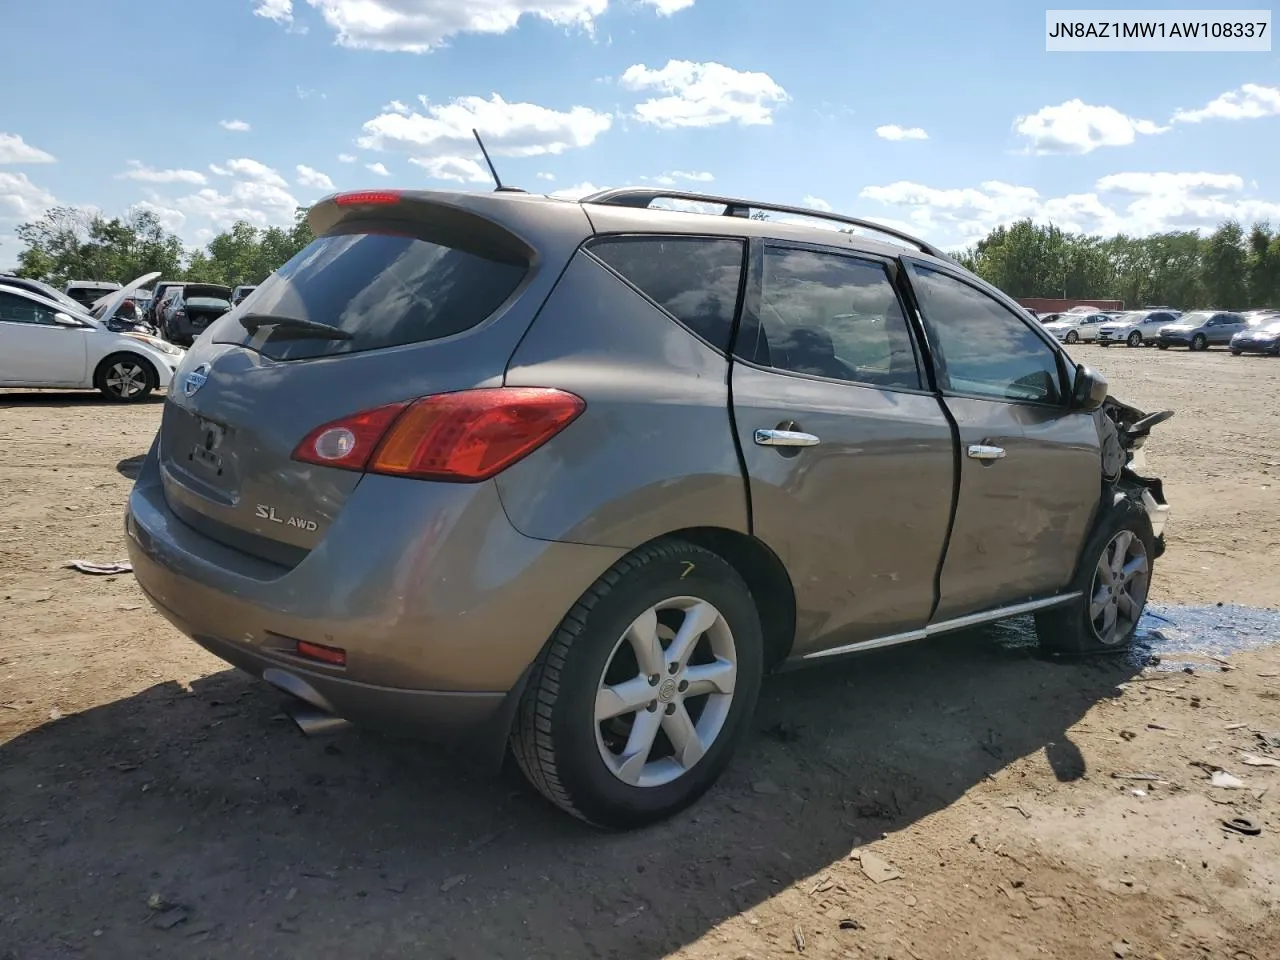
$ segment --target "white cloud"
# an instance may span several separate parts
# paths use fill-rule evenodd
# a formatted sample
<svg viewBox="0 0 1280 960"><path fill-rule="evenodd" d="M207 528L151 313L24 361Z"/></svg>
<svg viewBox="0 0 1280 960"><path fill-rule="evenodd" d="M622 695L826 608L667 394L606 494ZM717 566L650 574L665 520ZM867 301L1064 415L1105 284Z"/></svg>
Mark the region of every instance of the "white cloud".
<svg viewBox="0 0 1280 960"><path fill-rule="evenodd" d="M475 160L463 157L436 157L432 158L411 158L410 162L423 168L429 177L434 179L464 183L484 183L493 182L490 173Z"/></svg>
<svg viewBox="0 0 1280 960"><path fill-rule="evenodd" d="M609 188L594 185L588 181L554 191L549 195L556 198L576 200Z"/></svg>
<svg viewBox="0 0 1280 960"><path fill-rule="evenodd" d="M337 156L338 161L345 164L355 163L357 161L357 157L351 154L343 153Z"/></svg>
<svg viewBox="0 0 1280 960"><path fill-rule="evenodd" d="M151 213L155 215L163 227L173 233L178 233L185 224L187 219L186 215L179 210L146 200L134 203L127 212L135 211Z"/></svg>
<svg viewBox="0 0 1280 960"><path fill-rule="evenodd" d="M606 10L609 0L308 0L309 4L318 10L342 46L388 51L424 53L443 44L452 36L464 33L500 34L513 29L524 15L539 18L558 26L591 29L594 20Z"/></svg>
<svg viewBox="0 0 1280 960"><path fill-rule="evenodd" d="M199 171L184 169L153 169L136 160L129 160L127 164L129 169L117 175L117 179L127 179L140 182L161 184L180 183L203 185L208 181L205 175Z"/></svg>
<svg viewBox="0 0 1280 960"><path fill-rule="evenodd" d="M1244 179L1236 175L1199 172L1161 173L1120 173L1101 177L1091 192L1044 197L1035 188L988 180L976 188L934 188L906 181L864 188L859 196L905 212L914 232L967 243L980 238L997 226L1028 218L1040 223L1051 223L1070 231L1111 235L1122 232L1137 236L1173 230L1210 231L1227 218L1246 222L1280 219L1280 204L1246 196Z"/></svg>
<svg viewBox="0 0 1280 960"><path fill-rule="evenodd" d="M313 98L327 99L327 94L316 89L312 88L306 88L300 85L296 85L296 93L299 99L304 100Z"/></svg>
<svg viewBox="0 0 1280 960"><path fill-rule="evenodd" d="M329 176L308 166L300 164L296 166L298 185L315 189L330 191L335 190L335 185Z"/></svg>
<svg viewBox="0 0 1280 960"><path fill-rule="evenodd" d="M382 107L383 112L395 113L403 116L407 116L412 112L410 108L400 100L393 100Z"/></svg>
<svg viewBox="0 0 1280 960"><path fill-rule="evenodd" d="M293 20L292 0L256 0L254 15L275 21L282 24L290 24Z"/></svg>
<svg viewBox="0 0 1280 960"><path fill-rule="evenodd" d="M1236 90L1226 92L1212 101L1203 108L1195 110L1178 110L1173 117L1173 122L1198 123L1207 119L1237 120L1242 119L1253 119L1280 114L1280 87L1267 87L1255 84L1245 84Z"/></svg>
<svg viewBox="0 0 1280 960"><path fill-rule="evenodd" d="M1138 135L1152 135L1165 132L1169 127L1161 127L1151 121L1133 118L1109 106L1088 105L1077 98L1055 106L1047 106L1033 114L1017 117L1013 131L1028 141L1028 151L1038 154L1085 154L1103 146L1125 146L1133 143Z"/></svg>
<svg viewBox="0 0 1280 960"><path fill-rule="evenodd" d="M432 104L422 97L424 112L385 112L363 124L364 135L357 141L360 148L376 150L399 149L420 157L455 156L473 151L475 146L472 129L479 130L491 155L532 156L561 153L571 148L587 146L611 126L611 117L583 106L575 106L566 111L558 111L532 103L510 103L494 93L488 100L477 96L460 97L444 104Z"/></svg>
<svg viewBox="0 0 1280 960"><path fill-rule="evenodd" d="M391 175L387 167L382 162L376 162L374 163L366 164L366 169L375 174L380 176L387 177Z"/></svg>
<svg viewBox="0 0 1280 960"><path fill-rule="evenodd" d="M248 180L262 183L282 189L288 188L287 182L277 171L258 161L248 158L238 158L229 160L222 166L211 164L209 169L214 173L221 176L233 176Z"/></svg>
<svg viewBox="0 0 1280 960"><path fill-rule="evenodd" d="M542 180L549 181L554 181L556 178L554 174L547 172L540 172L536 174L537 178Z"/></svg>
<svg viewBox="0 0 1280 960"><path fill-rule="evenodd" d="M824 199L811 195L805 195L802 200L804 206L823 212L830 212L832 208L831 204Z"/></svg>
<svg viewBox="0 0 1280 960"><path fill-rule="evenodd" d="M675 13L693 6L696 0L641 0L647 5L653 7L659 16L670 16Z"/></svg>
<svg viewBox="0 0 1280 960"><path fill-rule="evenodd" d="M733 122L743 125L766 125L771 123L774 107L789 100L789 94L766 73L739 71L715 62L700 63L671 59L664 67L655 70L639 63L628 67L619 80L621 86L632 91L655 90L667 94L641 102L635 109L635 116L643 122L664 128L713 126Z"/></svg>
<svg viewBox="0 0 1280 960"><path fill-rule="evenodd" d="M191 215L208 217L216 227L226 228L238 220L244 220L256 226L286 226L292 224L294 211L300 204L285 188L264 182L252 180L238 180L225 194L210 187L180 198L174 202L179 211Z"/></svg>
<svg viewBox="0 0 1280 960"><path fill-rule="evenodd" d="M247 132L251 130L250 124L242 120L223 120L219 121L219 125L228 131L239 132Z"/></svg>
<svg viewBox="0 0 1280 960"><path fill-rule="evenodd" d="M11 173L0 171L0 217L11 217L21 220L28 220L38 217L50 208L56 205L57 201L53 194L35 184L24 173Z"/></svg>
<svg viewBox="0 0 1280 960"><path fill-rule="evenodd" d="M56 162L56 158L50 154L25 142L21 135L0 132L0 164L36 164Z"/></svg>
<svg viewBox="0 0 1280 960"><path fill-rule="evenodd" d="M905 127L895 124L878 126L875 131L878 137L892 141L917 140L928 140L928 134L924 129L917 127Z"/></svg>
<svg viewBox="0 0 1280 960"><path fill-rule="evenodd" d="M642 180L652 179L656 183L663 186L673 186L682 181L691 182L700 182L704 183L714 181L714 176L708 172L674 170L651 178L641 177Z"/></svg>

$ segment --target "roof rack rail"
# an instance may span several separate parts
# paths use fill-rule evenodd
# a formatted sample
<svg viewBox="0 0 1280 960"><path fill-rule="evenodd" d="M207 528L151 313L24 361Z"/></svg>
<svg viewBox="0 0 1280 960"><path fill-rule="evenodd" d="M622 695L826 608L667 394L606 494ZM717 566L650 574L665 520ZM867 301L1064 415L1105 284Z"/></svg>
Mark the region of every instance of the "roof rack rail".
<svg viewBox="0 0 1280 960"><path fill-rule="evenodd" d="M648 209L656 199L671 199L720 205L726 207L723 215L747 218L753 209L832 221L874 232L903 241L936 258L949 261L950 257L941 250L928 242L899 230L874 222L835 213L799 207L682 191L626 187L605 190L581 198L578 202Z"/></svg>

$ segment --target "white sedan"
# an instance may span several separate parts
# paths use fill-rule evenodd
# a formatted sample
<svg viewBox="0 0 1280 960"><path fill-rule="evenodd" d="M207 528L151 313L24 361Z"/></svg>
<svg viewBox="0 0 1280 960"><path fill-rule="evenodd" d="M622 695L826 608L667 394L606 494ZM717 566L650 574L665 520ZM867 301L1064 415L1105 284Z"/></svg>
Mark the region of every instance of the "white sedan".
<svg viewBox="0 0 1280 960"><path fill-rule="evenodd" d="M1115 318L1105 313L1066 313L1061 315L1054 321L1043 325L1059 341L1072 344L1082 341L1089 342L1097 341L1100 324L1109 322Z"/></svg>
<svg viewBox="0 0 1280 960"><path fill-rule="evenodd" d="M0 283L0 387L20 387L97 389L110 399L122 402L140 401L157 389L167 388L186 351L156 337L130 332L113 332L85 310L73 311L67 305L38 294ZM152 272L117 291L115 300L102 314L110 318L133 290L155 279L161 274Z"/></svg>

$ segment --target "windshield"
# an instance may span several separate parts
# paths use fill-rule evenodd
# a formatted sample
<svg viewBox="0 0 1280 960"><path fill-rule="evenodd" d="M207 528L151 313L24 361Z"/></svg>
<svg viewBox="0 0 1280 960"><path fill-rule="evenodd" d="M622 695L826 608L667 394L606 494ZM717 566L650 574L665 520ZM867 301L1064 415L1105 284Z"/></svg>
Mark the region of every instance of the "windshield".
<svg viewBox="0 0 1280 960"><path fill-rule="evenodd" d="M1148 315L1148 311L1130 311L1115 318L1115 322L1124 323L1139 323L1145 319Z"/></svg>
<svg viewBox="0 0 1280 960"><path fill-rule="evenodd" d="M1198 326L1203 324L1209 320L1215 314L1212 312L1200 311L1196 311L1184 315L1178 318L1176 322L1179 324L1185 324L1193 326Z"/></svg>
<svg viewBox="0 0 1280 960"><path fill-rule="evenodd" d="M223 299L208 297L191 297L186 300L187 308L225 311L230 309L231 305L227 300Z"/></svg>

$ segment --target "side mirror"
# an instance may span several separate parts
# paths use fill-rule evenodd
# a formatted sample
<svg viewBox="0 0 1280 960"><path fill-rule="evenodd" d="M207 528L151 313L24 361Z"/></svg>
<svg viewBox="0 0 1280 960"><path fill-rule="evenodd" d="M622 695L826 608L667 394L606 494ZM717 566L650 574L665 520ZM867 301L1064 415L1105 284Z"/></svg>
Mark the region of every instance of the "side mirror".
<svg viewBox="0 0 1280 960"><path fill-rule="evenodd" d="M65 312L56 312L53 318L56 323L65 327L82 327L83 324Z"/></svg>
<svg viewBox="0 0 1280 960"><path fill-rule="evenodd" d="M1099 373L1082 364L1077 366L1075 379L1071 399L1071 406L1076 409L1090 411L1099 409L1107 398L1109 390L1108 382Z"/></svg>

